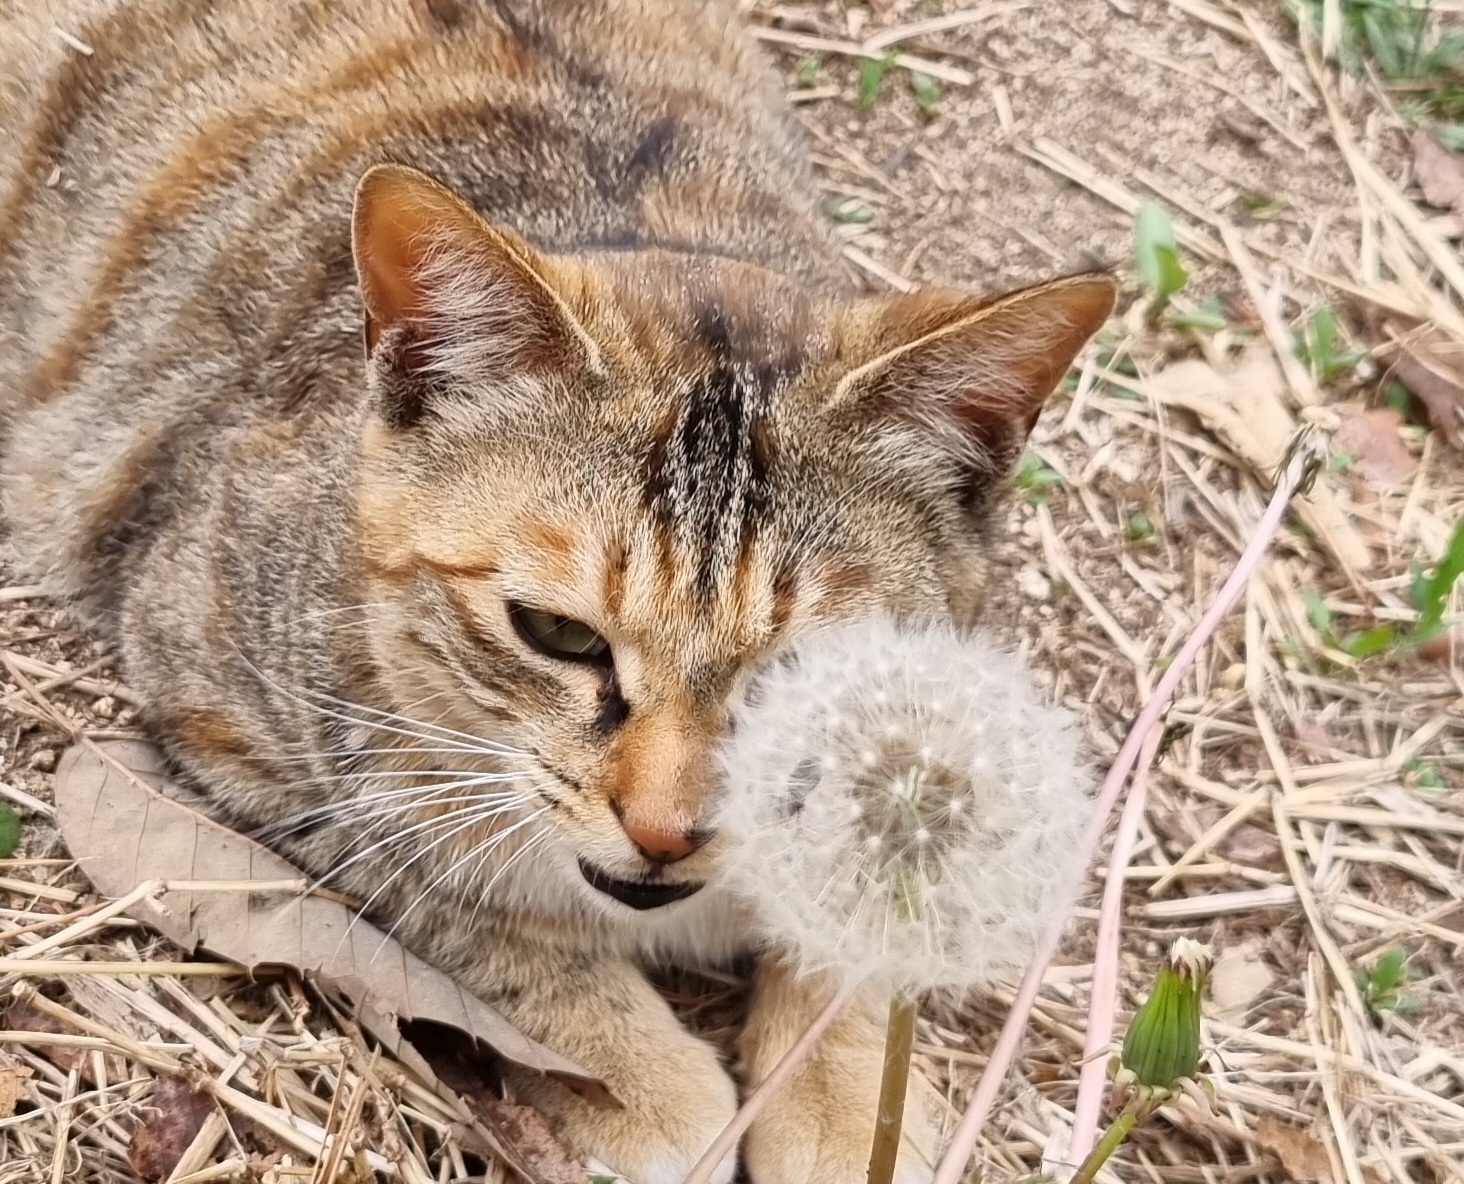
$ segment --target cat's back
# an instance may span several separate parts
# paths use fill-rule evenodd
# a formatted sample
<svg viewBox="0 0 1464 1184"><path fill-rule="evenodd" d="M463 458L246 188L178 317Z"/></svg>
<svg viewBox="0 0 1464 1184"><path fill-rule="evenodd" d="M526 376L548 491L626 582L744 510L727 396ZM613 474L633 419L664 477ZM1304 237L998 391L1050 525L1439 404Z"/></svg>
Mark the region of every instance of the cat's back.
<svg viewBox="0 0 1464 1184"><path fill-rule="evenodd" d="M18 532L79 555L103 538L107 515L140 516L138 505L110 505L189 447L195 468L214 466L233 432L346 414L360 401L360 317L350 250L351 195L362 172L382 160L410 164L435 175L488 215L550 251L663 246L742 258L807 276L827 275L827 260L777 87L719 0L14 0L0 4L0 408L5 414L10 516L18 483L34 519ZM49 555L40 566L65 571L66 555Z"/></svg>
<svg viewBox="0 0 1464 1184"><path fill-rule="evenodd" d="M338 267L353 182L369 163L391 158L431 170L495 217L549 248L686 239L758 255L757 228L787 202L790 154L786 125L767 79L731 26L730 6L693 0L383 0L342 4L305 0L23 0L0 8L0 77L6 82L0 126L0 272L9 381L18 354L40 364L30 394L43 398L82 365L123 292L158 271L169 299L149 301L150 319L195 303L191 286L240 282L227 274L227 260L244 263L250 285L287 270L290 243L309 255L322 234ZM702 194L682 183L691 171L707 174ZM730 211L715 202L730 190L743 196ZM762 218L739 217L760 204Z"/></svg>

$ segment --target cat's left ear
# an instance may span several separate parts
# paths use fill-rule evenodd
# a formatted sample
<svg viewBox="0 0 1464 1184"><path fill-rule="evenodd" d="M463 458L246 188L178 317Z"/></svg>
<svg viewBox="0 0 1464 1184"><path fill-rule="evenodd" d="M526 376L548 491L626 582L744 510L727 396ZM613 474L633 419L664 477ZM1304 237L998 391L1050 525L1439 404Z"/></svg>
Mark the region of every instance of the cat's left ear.
<svg viewBox="0 0 1464 1184"><path fill-rule="evenodd" d="M564 279L553 263L509 230L491 224L456 194L419 171L398 165L380 165L367 172L358 185L352 224L353 253L365 314L365 339L382 414L393 427L410 427L454 386L479 390L523 376L602 366L596 345L582 327L560 289Z"/></svg>
<svg viewBox="0 0 1464 1184"><path fill-rule="evenodd" d="M860 417L894 418L930 426L960 446L976 469L990 477L1000 477L1013 466L1045 402L1085 344L1112 313L1117 289L1114 279L1101 273L1063 278L988 301L946 292L920 293L856 307L843 320L841 353L852 359L866 358L839 381L829 409L856 409Z"/></svg>

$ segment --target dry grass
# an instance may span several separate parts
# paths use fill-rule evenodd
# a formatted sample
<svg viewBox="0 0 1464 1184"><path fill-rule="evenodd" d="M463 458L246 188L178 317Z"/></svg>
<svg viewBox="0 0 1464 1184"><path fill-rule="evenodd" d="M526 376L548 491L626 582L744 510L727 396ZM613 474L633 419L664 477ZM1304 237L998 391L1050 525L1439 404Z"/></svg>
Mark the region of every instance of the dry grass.
<svg viewBox="0 0 1464 1184"><path fill-rule="evenodd" d="M1323 304L1384 364L1393 334L1417 323L1464 349L1459 226L1418 207L1408 191L1405 130L1389 95L1372 78L1343 75L1266 4L1122 0L970 3L940 11L895 0L859 6L757 3L748 18L793 75L813 55L795 95L811 127L823 189L869 213L839 226L851 264L875 289L944 281L991 287L1036 277L1094 254L1126 262L1134 209L1156 195L1171 209L1194 281L1180 303L1221 296L1229 326L1203 335L1149 325L1136 301L1036 431L1033 452L1062 480L1012 507L1006 575L992 619L1024 646L1057 697L1083 712L1096 754L1110 757L1154 680L1155 662L1176 649L1254 526L1267 489L1266 449L1306 412L1376 403L1378 381L1347 372L1322 381L1290 352L1291 334ZM1328 474L1200 662L1173 711L1129 878L1119 1007L1122 1022L1142 996L1158 955L1181 933L1212 942L1221 958L1206 1023L1214 1101L1176 1103L1121 1151L1109 1180L1428 1182L1464 1179L1464 1006L1458 975L1464 938L1464 683L1457 640L1424 656L1349 659L1335 638L1380 622L1409 620L1411 564L1438 554L1464 507L1464 462L1437 433L1403 427L1413 472L1396 486L1368 480L1362 464ZM27 817L22 858L0 861L0 992L18 999L0 1043L0 1142L0 1182L126 1180L134 1126L164 1077L181 1077L214 1101L173 1180L344 1180L388 1173L414 1181L506 1176L482 1114L462 1112L369 1048L344 1015L289 976L249 982L205 966L180 974L178 953L93 898L48 829L49 772L66 736L13 680L3 701L3 794ZM1073 1104L1087 1005L1091 908L1048 978L1020 1064L978 1148L986 1180L1017 1180L1057 1166ZM5 651L51 704L92 735L128 734L138 705L95 648L28 588L0 590ZM916 1050L957 1116L1011 998L1000 989L987 998L929 1001ZM1408 951L1416 1011L1373 1008L1354 976L1392 946ZM715 1030L733 1022L736 991L699 982L676 1001ZM853 113L862 62L899 54L867 114ZM942 80L936 115L922 115L908 87L911 69ZM1246 338L1259 344L1238 384L1219 380ZM1319 632L1320 602L1335 623Z"/></svg>

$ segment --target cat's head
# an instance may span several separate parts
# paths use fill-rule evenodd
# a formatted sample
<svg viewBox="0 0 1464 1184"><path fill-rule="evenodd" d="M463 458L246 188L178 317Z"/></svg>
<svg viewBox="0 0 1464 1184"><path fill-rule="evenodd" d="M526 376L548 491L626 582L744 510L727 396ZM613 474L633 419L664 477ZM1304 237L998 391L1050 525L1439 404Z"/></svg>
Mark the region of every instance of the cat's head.
<svg viewBox="0 0 1464 1184"><path fill-rule="evenodd" d="M972 617L984 582L992 511L1045 399L1113 306L1114 284L1104 276L1077 276L989 301L943 291L847 302L810 294L768 270L718 258L642 252L547 258L417 172L385 165L363 179L355 215L355 255L366 312L372 411L365 433L358 506L361 550L373 582L375 656L401 706L436 724L516 749L548 836L535 860L560 867L586 897L649 908L688 893L714 873L719 846L709 826L718 792L713 760L729 697L761 661L808 627L872 612Z"/></svg>

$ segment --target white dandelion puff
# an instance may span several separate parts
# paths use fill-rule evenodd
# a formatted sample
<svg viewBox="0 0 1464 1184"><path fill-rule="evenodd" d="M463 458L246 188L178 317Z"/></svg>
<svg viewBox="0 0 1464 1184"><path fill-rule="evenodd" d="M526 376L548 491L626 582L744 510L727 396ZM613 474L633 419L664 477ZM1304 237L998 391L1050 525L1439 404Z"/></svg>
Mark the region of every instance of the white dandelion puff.
<svg viewBox="0 0 1464 1184"><path fill-rule="evenodd" d="M875 617L816 632L764 672L733 710L735 725L721 749L727 796L719 825L739 847L727 873L729 886L751 902L768 943L789 951L804 969L875 976L899 992L981 985L1026 963L1081 868L1074 855L1090 810L1090 775L1079 759L1077 734L1069 713L1048 706L1019 661L993 643L943 625L905 626Z"/></svg>

